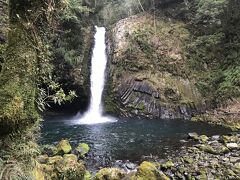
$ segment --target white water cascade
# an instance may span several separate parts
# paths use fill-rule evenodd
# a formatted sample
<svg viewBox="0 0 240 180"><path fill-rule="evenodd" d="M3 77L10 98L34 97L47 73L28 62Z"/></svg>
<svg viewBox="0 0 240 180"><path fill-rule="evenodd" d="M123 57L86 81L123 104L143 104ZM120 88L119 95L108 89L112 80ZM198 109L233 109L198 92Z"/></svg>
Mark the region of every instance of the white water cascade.
<svg viewBox="0 0 240 180"><path fill-rule="evenodd" d="M106 32L104 27L96 27L95 42L91 63L91 95L90 106L87 112L78 120L78 124L95 124L108 122L112 122L116 121L110 118L111 117L106 117L102 116L102 93L104 88L105 78L105 72L107 61L106 49L105 38L105 32Z"/></svg>

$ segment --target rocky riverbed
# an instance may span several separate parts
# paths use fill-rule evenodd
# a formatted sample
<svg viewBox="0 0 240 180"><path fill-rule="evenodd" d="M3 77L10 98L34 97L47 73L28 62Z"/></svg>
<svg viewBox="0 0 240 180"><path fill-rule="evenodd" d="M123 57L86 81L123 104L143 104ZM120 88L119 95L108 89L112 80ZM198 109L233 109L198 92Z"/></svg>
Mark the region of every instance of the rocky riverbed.
<svg viewBox="0 0 240 180"><path fill-rule="evenodd" d="M146 156L142 158L143 162L139 165L137 165L128 161L119 161L113 162L113 167L101 167L98 172L94 172L90 173L85 166L84 158L89 154L90 148L87 144L82 143L73 149L68 140L61 140L56 146L46 145L42 146L41 154L37 159L37 168L34 173L38 176L45 177L45 179L57 179L61 178L66 179L80 179L113 180L123 179L150 180L187 179L191 180L226 179L239 179L240 175L240 134L236 133L227 135L217 135L209 137L205 135L199 135L196 133L189 133L188 138L181 141L183 145L179 153L175 154L169 154L168 158L164 159L156 156ZM194 145L187 147L184 144L191 141Z"/></svg>

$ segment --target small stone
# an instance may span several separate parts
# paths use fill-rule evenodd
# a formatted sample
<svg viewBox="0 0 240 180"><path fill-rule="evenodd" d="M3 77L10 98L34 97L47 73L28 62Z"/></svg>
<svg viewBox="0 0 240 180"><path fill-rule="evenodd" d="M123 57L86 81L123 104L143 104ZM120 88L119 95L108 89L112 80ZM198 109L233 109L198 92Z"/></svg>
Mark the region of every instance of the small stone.
<svg viewBox="0 0 240 180"><path fill-rule="evenodd" d="M132 163L127 163L126 165L127 169L132 170L134 170L136 167L136 165Z"/></svg>
<svg viewBox="0 0 240 180"><path fill-rule="evenodd" d="M198 145L197 147L201 150L208 153L212 154L216 154L216 151L213 149L214 148L209 145L201 144L203 145Z"/></svg>
<svg viewBox="0 0 240 180"><path fill-rule="evenodd" d="M198 136L200 137L198 138L200 142L205 143L210 139L205 135L200 135L202 136Z"/></svg>
<svg viewBox="0 0 240 180"><path fill-rule="evenodd" d="M180 140L181 143L187 143L189 141L184 140Z"/></svg>
<svg viewBox="0 0 240 180"><path fill-rule="evenodd" d="M188 138L191 139L198 140L199 138L198 134L194 132L192 133L188 133Z"/></svg>
<svg viewBox="0 0 240 180"><path fill-rule="evenodd" d="M161 165L162 168L165 169L169 169L173 167L174 165L175 164L171 161L167 161L166 163Z"/></svg>
<svg viewBox="0 0 240 180"><path fill-rule="evenodd" d="M190 157L185 157L183 158L186 163L191 164L193 163L193 159Z"/></svg>
<svg viewBox="0 0 240 180"><path fill-rule="evenodd" d="M220 138L220 136L219 135L215 135L210 138L214 141L218 141Z"/></svg>
<svg viewBox="0 0 240 180"><path fill-rule="evenodd" d="M230 157L230 161L231 163L235 163L239 161L240 161L240 158L238 157Z"/></svg>
<svg viewBox="0 0 240 180"><path fill-rule="evenodd" d="M238 144L236 143L228 143L226 144L227 148L229 148L230 150L234 149L238 149Z"/></svg>
<svg viewBox="0 0 240 180"><path fill-rule="evenodd" d="M35 159L39 162L38 163L42 164L46 164L48 161L49 157L46 155L41 155L39 156Z"/></svg>

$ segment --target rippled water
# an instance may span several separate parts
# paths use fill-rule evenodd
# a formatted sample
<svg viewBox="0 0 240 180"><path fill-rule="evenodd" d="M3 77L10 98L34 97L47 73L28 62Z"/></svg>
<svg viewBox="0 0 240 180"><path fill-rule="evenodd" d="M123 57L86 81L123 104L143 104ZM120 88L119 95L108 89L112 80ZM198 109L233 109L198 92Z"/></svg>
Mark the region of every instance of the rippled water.
<svg viewBox="0 0 240 180"><path fill-rule="evenodd" d="M180 120L146 120L120 119L114 123L110 123L91 125L73 125L71 122L70 117L54 116L48 116L43 123L42 128L42 136L41 143L48 144L55 144L60 140L64 138L68 138L73 146L83 142L90 144L91 150L88 165L104 166L111 161L112 162L116 160L129 160L136 163L140 160L142 156L157 155L163 158L172 153L178 151L183 144L179 141L187 138L187 133L192 132L196 132L200 134L213 135L227 133L231 131L220 126L214 126L203 123L198 123Z"/></svg>

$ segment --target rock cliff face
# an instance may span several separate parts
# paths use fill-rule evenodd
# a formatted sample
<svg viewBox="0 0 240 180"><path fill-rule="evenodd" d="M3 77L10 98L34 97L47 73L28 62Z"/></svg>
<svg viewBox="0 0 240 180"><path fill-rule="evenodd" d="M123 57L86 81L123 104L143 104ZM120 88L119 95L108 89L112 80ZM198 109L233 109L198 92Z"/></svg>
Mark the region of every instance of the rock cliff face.
<svg viewBox="0 0 240 180"><path fill-rule="evenodd" d="M194 79L188 79L190 72L185 62L186 56L183 46L187 41L189 33L185 27L185 24L162 15L157 19L148 14L141 14L124 19L120 21L109 31L107 39L107 50L109 57L108 70L108 77L105 96L105 113L116 114L126 117L140 117L168 119L183 118L189 118L194 114L204 111L206 106L205 102L196 88Z"/></svg>

